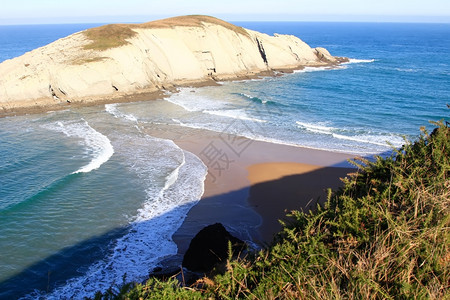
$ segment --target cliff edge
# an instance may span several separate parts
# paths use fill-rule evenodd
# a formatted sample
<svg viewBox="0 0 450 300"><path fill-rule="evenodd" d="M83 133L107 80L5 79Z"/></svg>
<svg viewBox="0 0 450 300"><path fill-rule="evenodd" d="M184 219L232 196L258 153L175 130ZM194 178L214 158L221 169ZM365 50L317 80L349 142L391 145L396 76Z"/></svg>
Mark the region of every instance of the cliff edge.
<svg viewBox="0 0 450 300"><path fill-rule="evenodd" d="M239 27L213 17L203 16L183 16L140 24L111 24L79 32L0 64L0 106L4 112L36 107L51 107L67 103L87 104L102 101L112 102L117 99L137 94L155 92L177 86L183 86L202 82L253 77L263 74L273 74L274 71L300 69L306 66L323 66L337 64L346 59L331 56L326 49L320 48L313 49L294 35L276 35L272 36Z"/></svg>

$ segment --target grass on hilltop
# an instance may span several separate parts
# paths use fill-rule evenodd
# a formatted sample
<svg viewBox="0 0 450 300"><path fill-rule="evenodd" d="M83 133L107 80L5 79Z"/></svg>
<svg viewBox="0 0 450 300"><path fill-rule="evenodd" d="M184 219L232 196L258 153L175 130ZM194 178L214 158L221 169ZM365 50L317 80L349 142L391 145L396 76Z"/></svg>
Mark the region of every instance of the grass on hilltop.
<svg viewBox="0 0 450 300"><path fill-rule="evenodd" d="M101 51L122 46L128 44L127 39L134 37L137 33L130 28L130 25L122 24L111 24L85 30L84 33L87 38L92 42L84 46L84 50L96 50Z"/></svg>
<svg viewBox="0 0 450 300"><path fill-rule="evenodd" d="M127 40L132 38L138 33L132 29L141 28L172 28L178 26L184 26L199 27L204 26L204 23L208 23L222 26L237 33L248 37L249 35L245 29L216 18L208 16L196 15L169 18L140 24L111 24L85 30L83 33L91 42L83 47L86 50L92 50L103 51L112 48L123 46L129 43Z"/></svg>
<svg viewBox="0 0 450 300"><path fill-rule="evenodd" d="M424 128L419 139L413 143L408 143L389 158L376 157L374 162L362 159L355 163L360 170L343 180L345 185L339 190L329 194L327 203L310 212L293 211L290 215L294 220L283 227L270 247L240 260L228 260L224 274L202 279L192 286L183 286L173 278L167 281L151 278L144 284L122 286L122 292L114 292L112 288L109 294L97 295L98 299L329 299L444 299L449 296L450 270L450 161L449 128L439 121L436 128L430 135Z"/></svg>

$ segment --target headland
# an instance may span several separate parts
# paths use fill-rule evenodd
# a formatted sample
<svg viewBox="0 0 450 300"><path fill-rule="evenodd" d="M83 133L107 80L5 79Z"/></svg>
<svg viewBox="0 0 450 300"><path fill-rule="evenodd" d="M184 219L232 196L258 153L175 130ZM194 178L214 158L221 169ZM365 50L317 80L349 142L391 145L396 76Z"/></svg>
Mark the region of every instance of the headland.
<svg viewBox="0 0 450 300"><path fill-rule="evenodd" d="M81 106L149 99L162 98L166 91L172 91L181 86L213 85L218 81L255 78L310 67L333 66L346 61L346 58L334 57L325 48L312 48L295 36L276 34L272 36L240 27L210 16L182 16L140 24L112 24L81 31L15 58L0 63L0 103L2 115L13 115L19 113L30 113L61 109L65 109L69 106Z"/></svg>

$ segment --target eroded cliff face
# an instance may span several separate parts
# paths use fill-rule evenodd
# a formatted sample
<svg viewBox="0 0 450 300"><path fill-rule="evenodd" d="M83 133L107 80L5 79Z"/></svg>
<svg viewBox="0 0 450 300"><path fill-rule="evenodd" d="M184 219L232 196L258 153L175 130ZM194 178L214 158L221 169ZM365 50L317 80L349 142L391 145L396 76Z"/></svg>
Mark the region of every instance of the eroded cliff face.
<svg viewBox="0 0 450 300"><path fill-rule="evenodd" d="M63 102L87 102L121 97L132 94L155 91L175 86L186 85L197 82L251 77L263 73L269 74L275 70L298 69L305 66L320 66L340 63L339 59L332 56L323 48L312 49L305 43L295 36L283 35L271 36L232 25L216 18L203 16L185 16L136 25L114 24L79 32L0 64L0 106L4 109L52 105Z"/></svg>

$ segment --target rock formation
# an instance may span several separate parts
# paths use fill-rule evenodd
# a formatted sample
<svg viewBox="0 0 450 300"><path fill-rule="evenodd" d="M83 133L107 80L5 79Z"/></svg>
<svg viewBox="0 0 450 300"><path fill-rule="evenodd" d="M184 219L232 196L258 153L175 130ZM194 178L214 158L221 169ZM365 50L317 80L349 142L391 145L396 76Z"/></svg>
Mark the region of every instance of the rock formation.
<svg viewBox="0 0 450 300"><path fill-rule="evenodd" d="M212 17L204 16L186 16L166 19L142 24L111 24L79 32L0 64L0 105L4 110L39 106L50 107L60 103L87 103L102 100L112 102L116 99L130 95L157 91L171 87L211 81L253 77L262 74L270 74L277 70L288 70L297 69L307 66L321 66L340 63L340 59L332 56L323 48L312 49L305 43L295 36L277 34L273 36L242 28Z"/></svg>
<svg viewBox="0 0 450 300"><path fill-rule="evenodd" d="M245 249L245 243L237 238L232 236L224 227L221 223L215 223L217 224L210 225L202 229L192 240L189 247L184 256L182 265L191 271L200 272L209 272L218 264L225 262L228 257L228 243L231 242L233 252L240 252Z"/></svg>

